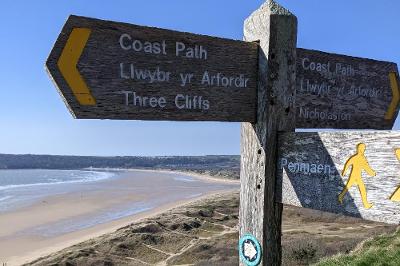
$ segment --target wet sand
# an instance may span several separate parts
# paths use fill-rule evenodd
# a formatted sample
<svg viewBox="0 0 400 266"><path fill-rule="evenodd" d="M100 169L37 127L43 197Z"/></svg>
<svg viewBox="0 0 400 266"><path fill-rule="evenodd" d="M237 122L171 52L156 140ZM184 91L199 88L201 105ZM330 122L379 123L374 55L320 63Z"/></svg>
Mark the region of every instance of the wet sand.
<svg viewBox="0 0 400 266"><path fill-rule="evenodd" d="M17 265L51 253L77 243L115 230L132 222L158 214L170 209L212 194L239 189L239 183L235 181L226 181L187 174L162 171L152 171L133 170L118 173L119 177L114 179L98 182L81 184L82 188L79 192L75 192L49 197L28 207L6 212L0 213L0 263L5 262L9 265Z"/></svg>

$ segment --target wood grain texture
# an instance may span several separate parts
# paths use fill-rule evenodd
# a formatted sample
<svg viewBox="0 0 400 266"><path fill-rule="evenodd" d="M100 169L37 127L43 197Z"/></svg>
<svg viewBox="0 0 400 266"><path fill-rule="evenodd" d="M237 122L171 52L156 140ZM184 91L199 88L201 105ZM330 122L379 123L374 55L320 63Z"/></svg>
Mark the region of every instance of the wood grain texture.
<svg viewBox="0 0 400 266"><path fill-rule="evenodd" d="M392 129L398 112L398 107L392 119L386 120L385 115L391 102L393 94L390 84L389 73L394 72L398 74L397 64L393 63L354 57L297 48L296 109L296 128L326 128L349 129Z"/></svg>
<svg viewBox="0 0 400 266"><path fill-rule="evenodd" d="M369 132L301 133L284 133L279 136L278 189L283 191L278 201L286 204L352 216L374 221L396 224L400 224L400 202L394 202L389 199L400 185L400 162L396 157L395 150L400 148L400 131L383 131L377 132L369 131ZM346 162L352 155L356 154L356 145L363 142L366 146L365 156L370 166L376 173L375 177L363 172L362 179L366 187L368 201L374 205L369 209L364 207L357 186L353 186L345 196L343 204L339 203L338 196L343 189L349 177L349 170L343 178L341 173Z"/></svg>
<svg viewBox="0 0 400 266"><path fill-rule="evenodd" d="M258 44L161 29L75 16L70 16L62 30L46 63L47 68L69 109L76 118L93 119L172 120L247 121L252 122L256 121L256 97L258 54ZM80 105L73 95L57 66L57 62L68 38L74 28L91 28L91 34L78 63L77 67L87 84L97 103L94 107ZM165 41L165 55L162 48L160 54L121 49L120 38L122 34L127 34L134 40L152 43ZM142 97L166 97L166 107L143 107L126 104L124 95L120 91L131 91ZM125 76L129 76L131 72L130 63L135 69L144 70L170 72L170 78L168 82L150 81L150 79L122 78L121 73L121 62L125 66L124 70ZM194 95L209 101L209 108L186 108L180 109L176 107L175 98L177 94L188 95L193 100ZM187 50L176 55L176 42L184 43L186 48L194 48L201 45L207 52L207 60L196 58L181 57ZM227 78L241 76L248 80L246 88L233 85L223 86L222 75ZM210 76L220 74L219 87L216 78L213 85L201 82L206 70ZM193 73L193 82L183 87L181 85L180 74ZM124 46L130 46L129 39L124 38ZM187 101L180 98L180 106ZM137 41L135 48L141 46Z"/></svg>
<svg viewBox="0 0 400 266"><path fill-rule="evenodd" d="M282 204L276 204L275 194L277 146L277 131L294 131L294 109L295 83L297 23L296 17L273 1L269 1L264 4L247 19L244 25L244 37L246 41L260 41L259 64L257 124L242 123L241 130L241 170L240 177L241 181L240 204L240 223L239 236L249 233L255 236L261 244L262 250L262 265L281 265L281 224ZM292 98L286 97L291 94Z"/></svg>

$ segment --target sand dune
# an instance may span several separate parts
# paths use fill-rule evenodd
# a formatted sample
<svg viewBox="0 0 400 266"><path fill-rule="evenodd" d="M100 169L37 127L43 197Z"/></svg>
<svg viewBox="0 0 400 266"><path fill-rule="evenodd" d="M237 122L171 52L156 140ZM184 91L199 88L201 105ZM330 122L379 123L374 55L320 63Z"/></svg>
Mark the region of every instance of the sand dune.
<svg viewBox="0 0 400 266"><path fill-rule="evenodd" d="M150 218L128 225L108 234L81 243L35 261L27 265L41 266L48 265L192 265L238 265L238 218L239 192L230 192L216 195L187 204ZM296 208L285 206L283 214L283 265L308 265L326 256L330 256L339 252L347 253L362 241L375 235L394 231L396 227L377 223L367 222L357 219L300 208Z"/></svg>

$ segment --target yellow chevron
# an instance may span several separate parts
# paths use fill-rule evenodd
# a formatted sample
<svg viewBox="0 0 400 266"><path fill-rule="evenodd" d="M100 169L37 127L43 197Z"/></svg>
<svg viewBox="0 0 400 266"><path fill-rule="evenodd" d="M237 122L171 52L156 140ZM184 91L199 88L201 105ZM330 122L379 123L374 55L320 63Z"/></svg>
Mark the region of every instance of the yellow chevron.
<svg viewBox="0 0 400 266"><path fill-rule="evenodd" d="M399 85L398 83L397 76L395 72L391 72L390 74L389 72L389 77L392 91L393 97L389 107L385 115L385 119L388 120L392 120L393 118L400 99Z"/></svg>
<svg viewBox="0 0 400 266"><path fill-rule="evenodd" d="M74 28L71 33L64 48L60 57L57 64L60 71L78 101L80 105L95 105L96 101L92 95L86 83L83 78L80 74L77 68L77 64L87 42L91 33L91 29L85 28Z"/></svg>

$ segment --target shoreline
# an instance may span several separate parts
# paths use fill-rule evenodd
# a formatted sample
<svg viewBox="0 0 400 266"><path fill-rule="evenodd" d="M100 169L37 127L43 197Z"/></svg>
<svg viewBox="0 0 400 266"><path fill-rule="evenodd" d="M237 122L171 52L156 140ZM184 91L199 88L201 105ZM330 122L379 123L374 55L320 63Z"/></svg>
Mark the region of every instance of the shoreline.
<svg viewBox="0 0 400 266"><path fill-rule="evenodd" d="M177 174L182 174L186 175L202 180L210 182L222 183L231 184L240 184L240 180L228 179L214 177L209 175L203 174L187 171L170 170L158 169L153 171L148 169L136 169L132 168L127 170L138 171L142 171L146 172L147 171L152 172Z"/></svg>
<svg viewBox="0 0 400 266"><path fill-rule="evenodd" d="M7 262L7 265L18 265L29 262L68 247L99 236L104 234L113 232L132 223L155 216L176 208L207 198L220 194L231 193L237 190L232 188L203 192L202 195L185 198L162 204L151 209L103 223L97 224L91 227L50 238L34 236L24 237L17 237L17 239L11 239L19 250L25 241L37 242L37 249L30 251L21 249L23 252L17 256L11 256L6 258L0 257L0 263ZM79 202L78 193L72 193L68 195L56 196L52 196L47 200L15 212L0 214L0 223L12 222L11 216L16 213L20 218L30 214L33 218L28 226L35 226L35 219L37 219L36 223L40 224L40 218L41 214L46 215L44 208L49 212L58 209L63 209L66 213L70 212L71 217L78 215L80 210L83 214L85 210L100 211L101 209L96 210L93 202L100 201L102 195L98 195L99 193L93 191L92 195L85 196L84 202L91 206L85 206L73 207ZM181 174L199 179L208 183L233 184L240 184L237 182L225 182L221 180L199 175L173 171L161 170L139 169L94 169L92 170L113 171L122 171L126 174L125 182L129 179L130 171L143 172L147 173L149 172L161 174ZM53 212L50 216L57 218L57 211ZM0 239L8 237L0 233ZM66 214L58 214L61 217ZM14 247L6 247L11 250ZM8 220L3 218L9 216ZM13 233L11 227L9 232ZM8 230L3 228L3 232ZM128 200L122 199L121 202ZM41 221L46 225L47 219L46 222ZM0 251L2 247L0 243ZM46 207L43 202L46 202ZM22 222L25 219L21 218ZM72 210L68 210L72 207Z"/></svg>
<svg viewBox="0 0 400 266"><path fill-rule="evenodd" d="M149 172L153 172L171 174L182 174L186 175L202 180L210 182L224 183L229 184L240 184L240 179L232 179L220 177L215 177L210 175L197 173L195 172L188 171L182 170L183 171L178 170L158 169L153 169L155 170L150 169L134 168L85 168L81 170L105 171L123 171L130 172L128 171Z"/></svg>

